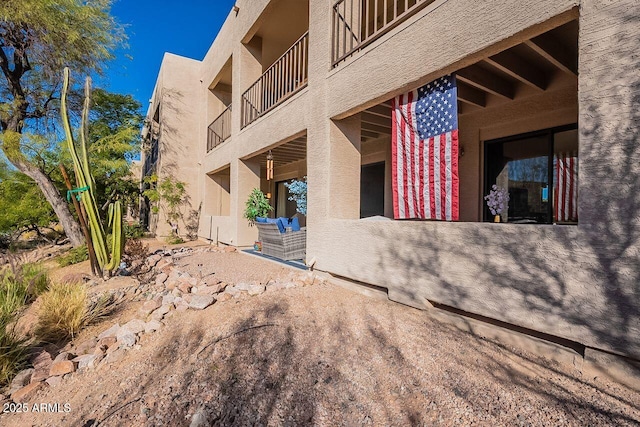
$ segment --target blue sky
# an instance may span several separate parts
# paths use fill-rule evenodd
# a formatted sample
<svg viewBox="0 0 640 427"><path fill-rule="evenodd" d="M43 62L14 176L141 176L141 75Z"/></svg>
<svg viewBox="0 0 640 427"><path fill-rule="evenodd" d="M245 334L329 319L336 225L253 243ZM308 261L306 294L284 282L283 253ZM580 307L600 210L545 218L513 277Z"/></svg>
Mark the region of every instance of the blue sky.
<svg viewBox="0 0 640 427"><path fill-rule="evenodd" d="M144 113L152 92L164 53L168 52L200 60L203 58L229 13L236 0L115 0L112 9L112 13L120 23L125 24L129 48L116 51L116 60L109 63L104 77L100 78L96 85L117 93L130 94L142 103Z"/></svg>

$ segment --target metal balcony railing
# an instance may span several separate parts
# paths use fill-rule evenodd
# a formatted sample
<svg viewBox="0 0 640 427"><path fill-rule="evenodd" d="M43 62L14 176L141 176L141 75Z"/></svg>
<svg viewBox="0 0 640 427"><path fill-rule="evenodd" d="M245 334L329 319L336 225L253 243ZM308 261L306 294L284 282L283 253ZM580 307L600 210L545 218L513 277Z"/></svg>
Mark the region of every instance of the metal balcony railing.
<svg viewBox="0 0 640 427"><path fill-rule="evenodd" d="M262 116L307 85L308 77L308 31L299 39L273 64L261 76L242 96L242 127L246 126Z"/></svg>
<svg viewBox="0 0 640 427"><path fill-rule="evenodd" d="M207 143L207 153L222 143L231 136L231 115L232 109L231 104L208 126Z"/></svg>
<svg viewBox="0 0 640 427"><path fill-rule="evenodd" d="M433 3L436 0L339 0L334 3L332 23L333 30L332 51L332 66L334 67L356 52L362 49L379 37L387 32L423 8Z"/></svg>

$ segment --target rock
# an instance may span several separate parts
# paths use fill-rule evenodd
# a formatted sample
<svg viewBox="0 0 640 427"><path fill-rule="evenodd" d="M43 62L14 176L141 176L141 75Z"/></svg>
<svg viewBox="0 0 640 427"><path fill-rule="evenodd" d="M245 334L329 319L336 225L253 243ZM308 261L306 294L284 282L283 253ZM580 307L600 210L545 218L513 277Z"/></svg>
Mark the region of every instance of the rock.
<svg viewBox="0 0 640 427"><path fill-rule="evenodd" d="M190 303L189 302L189 307L193 309L201 310L206 308L214 303L215 299L212 295L192 295Z"/></svg>
<svg viewBox="0 0 640 427"><path fill-rule="evenodd" d="M79 356L73 359L73 361L77 363L78 369L82 369L95 367L95 361L100 357L94 354L88 354L86 355Z"/></svg>
<svg viewBox="0 0 640 427"><path fill-rule="evenodd" d="M220 292L221 288L220 287L216 285L211 285L213 286L204 286L198 287L196 292L195 293L202 295L214 295ZM193 288L192 291L193 293L196 288Z"/></svg>
<svg viewBox="0 0 640 427"><path fill-rule="evenodd" d="M17 403L22 403L30 398L45 386L43 382L36 382L28 385L14 392L11 396L12 400Z"/></svg>
<svg viewBox="0 0 640 427"><path fill-rule="evenodd" d="M54 362L61 361L65 361L73 359L76 356L68 352L62 352L58 354L54 360Z"/></svg>
<svg viewBox="0 0 640 427"><path fill-rule="evenodd" d="M75 351L75 353L79 355L88 353L90 351L95 347L98 341L97 339L91 339L81 343L80 345L76 346Z"/></svg>
<svg viewBox="0 0 640 427"><path fill-rule="evenodd" d="M205 411L204 412L204 408L199 408L191 418L191 422L189 426L190 427L205 427L209 425L211 425L210 424Z"/></svg>
<svg viewBox="0 0 640 427"><path fill-rule="evenodd" d="M138 310L138 313L144 317L148 315L156 309L161 306L162 302L161 298L155 298L144 303L142 307Z"/></svg>
<svg viewBox="0 0 640 427"><path fill-rule="evenodd" d="M21 371L15 376L10 385L9 394L10 394L29 384L32 376L35 370L33 368L29 368Z"/></svg>
<svg viewBox="0 0 640 427"><path fill-rule="evenodd" d="M224 252L230 253L232 252L236 252L236 248L231 246L227 246L224 248Z"/></svg>
<svg viewBox="0 0 640 427"><path fill-rule="evenodd" d="M189 282L183 281L185 282L180 282L177 288L183 293L189 293L192 287L192 286Z"/></svg>
<svg viewBox="0 0 640 427"><path fill-rule="evenodd" d="M135 345L136 341L136 334L131 332L127 330L121 330L123 331L119 331L117 338L118 343L120 347L131 347ZM142 329L143 331L144 329L144 325Z"/></svg>
<svg viewBox="0 0 640 427"><path fill-rule="evenodd" d="M43 350L38 353L32 360L32 364L36 367L46 365L50 365L53 361L51 356L48 352Z"/></svg>
<svg viewBox="0 0 640 427"><path fill-rule="evenodd" d="M97 345L101 347L105 347L109 348L116 344L117 340L116 337L108 336L110 337L105 337L98 341Z"/></svg>
<svg viewBox="0 0 640 427"><path fill-rule="evenodd" d="M173 263L171 259L169 258L164 258L155 265L156 270L163 270L172 265Z"/></svg>
<svg viewBox="0 0 640 427"><path fill-rule="evenodd" d="M146 262L151 268L156 267L159 262L162 258L162 256L158 254L156 254L148 257Z"/></svg>
<svg viewBox="0 0 640 427"><path fill-rule="evenodd" d="M194 294L198 293L198 290L199 288L195 286L191 288L190 292Z"/></svg>
<svg viewBox="0 0 640 427"><path fill-rule="evenodd" d="M309 272L305 274L303 280L304 286L308 286L313 285L315 280L315 276L313 273Z"/></svg>
<svg viewBox="0 0 640 427"><path fill-rule="evenodd" d="M216 300L219 302L224 302L233 299L233 295L231 293L224 291L226 292L222 292L217 295Z"/></svg>
<svg viewBox="0 0 640 427"><path fill-rule="evenodd" d="M171 293L174 297L180 297L182 296L182 292L178 289L176 288L172 290Z"/></svg>
<svg viewBox="0 0 640 427"><path fill-rule="evenodd" d="M35 358L32 362L34 367L34 371L31 376L30 383L35 383L40 382L44 380L50 376L49 371L53 361L50 354L45 351L41 351Z"/></svg>
<svg viewBox="0 0 640 427"><path fill-rule="evenodd" d="M187 304L190 303L192 296L191 294L184 294L181 299L187 303Z"/></svg>
<svg viewBox="0 0 640 427"><path fill-rule="evenodd" d="M145 324L145 333L150 333L155 331L159 329L162 325L159 321L153 320L151 320Z"/></svg>
<svg viewBox="0 0 640 427"><path fill-rule="evenodd" d="M298 285L294 282L275 282L275 283L266 287L266 292L284 290L282 289L287 289L296 287Z"/></svg>
<svg viewBox="0 0 640 427"><path fill-rule="evenodd" d="M120 329L120 325L119 324L115 324L110 328L104 331L100 334L98 335L98 339L101 339L107 337L112 336L116 337L117 336Z"/></svg>
<svg viewBox="0 0 640 427"><path fill-rule="evenodd" d="M65 360L63 361L59 361L52 363L51 367L49 372L50 376L62 376L62 375L74 372L76 369L74 362L69 360Z"/></svg>
<svg viewBox="0 0 640 427"><path fill-rule="evenodd" d="M121 327L121 331L123 329L133 334L137 334L143 331L144 331L145 326L145 322L139 319L133 319Z"/></svg>
<svg viewBox="0 0 640 427"><path fill-rule="evenodd" d="M168 279L168 275L165 273L161 273L157 275L155 281L156 285L163 285L166 281Z"/></svg>
<svg viewBox="0 0 640 427"><path fill-rule="evenodd" d="M44 381L51 387L54 387L59 385L62 381L62 377L60 376L55 376L51 377Z"/></svg>
<svg viewBox="0 0 640 427"><path fill-rule="evenodd" d="M189 308L189 304L184 301L181 301L180 303L176 305L176 311L182 312L187 310Z"/></svg>
<svg viewBox="0 0 640 427"><path fill-rule="evenodd" d="M265 290L265 286L263 285L253 285L246 291L250 294L248 295L254 296L262 294Z"/></svg>
<svg viewBox="0 0 640 427"><path fill-rule="evenodd" d="M174 295L167 294L169 295L164 295L162 298L162 305L166 305L174 303L175 297Z"/></svg>
<svg viewBox="0 0 640 427"><path fill-rule="evenodd" d="M110 364L119 362L124 358L125 354L124 349L120 349L116 351L107 355L104 359L103 365L104 364Z"/></svg>

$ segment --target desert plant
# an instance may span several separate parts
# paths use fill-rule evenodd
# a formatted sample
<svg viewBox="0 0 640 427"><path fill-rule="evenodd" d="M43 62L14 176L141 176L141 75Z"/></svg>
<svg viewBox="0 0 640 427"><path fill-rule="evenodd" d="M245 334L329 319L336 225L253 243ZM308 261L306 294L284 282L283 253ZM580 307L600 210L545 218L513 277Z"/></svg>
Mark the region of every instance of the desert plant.
<svg viewBox="0 0 640 427"><path fill-rule="evenodd" d="M0 275L0 388L8 384L16 373L25 365L27 357L27 352L28 348L25 339L21 338L15 329L15 320L20 310L27 301L27 286L21 281L17 281L12 271L6 268Z"/></svg>
<svg viewBox="0 0 640 427"><path fill-rule="evenodd" d="M57 258L58 264L62 267L79 263L88 260L89 258L87 247L85 244L76 248L71 249L65 254Z"/></svg>
<svg viewBox="0 0 640 427"><path fill-rule="evenodd" d="M50 289L41 296L36 329L36 336L44 341L57 342L67 338L75 336L80 330L83 325L83 321L85 314L87 299L86 290L83 285L76 283L56 283L51 286Z"/></svg>
<svg viewBox="0 0 640 427"><path fill-rule="evenodd" d="M254 224L256 217L266 217L270 211L274 210L273 209L265 195L260 189L254 188L250 194L248 199L246 202L246 208L244 212L244 217L249 220L250 224Z"/></svg>
<svg viewBox="0 0 640 427"><path fill-rule="evenodd" d="M144 237L146 231L143 225L139 223L135 223L130 225L126 223L124 225L124 233L127 240L132 239L139 239Z"/></svg>
<svg viewBox="0 0 640 427"><path fill-rule="evenodd" d="M186 185L184 182L177 180L170 176L164 178L160 181L157 175L153 174L145 179L145 183L149 184L149 188L142 193L146 196L153 205L151 209L154 214L158 214L162 210L165 216L166 222L172 227L172 235L177 235L178 222L183 218L182 207L187 204Z"/></svg>
<svg viewBox="0 0 640 427"><path fill-rule="evenodd" d="M104 294L90 299L87 294L85 286L79 283L57 283L50 286L49 290L41 295L37 323L35 333L40 340L51 342L59 342L65 339L72 338L84 327L111 314L120 302L113 294Z"/></svg>
<svg viewBox="0 0 640 427"><path fill-rule="evenodd" d="M64 68L63 86L61 94L61 112L63 125L68 147L73 163L78 188L69 192L68 198L76 193L84 206L91 234L90 240L86 245L90 245L95 253L95 266L92 259L92 266L98 269L99 275L104 270L111 271L120 265L121 254L124 244L124 239L122 223L122 207L119 200L108 205L108 226L111 231L112 240L110 253L107 248L105 229L100 219L95 192L95 181L92 175L87 154L88 127L91 86L91 79L87 76L85 84L85 98L81 121L79 152L76 147L67 110L67 95L69 86L70 74L69 68Z"/></svg>

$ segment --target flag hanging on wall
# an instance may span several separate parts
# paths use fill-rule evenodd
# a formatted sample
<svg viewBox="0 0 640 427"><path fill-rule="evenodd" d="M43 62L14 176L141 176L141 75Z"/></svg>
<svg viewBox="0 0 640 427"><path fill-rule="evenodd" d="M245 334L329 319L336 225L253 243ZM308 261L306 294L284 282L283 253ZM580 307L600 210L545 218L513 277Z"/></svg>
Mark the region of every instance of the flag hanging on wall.
<svg viewBox="0 0 640 427"><path fill-rule="evenodd" d="M457 95L456 79L454 75L448 75L413 91L396 97L392 102L392 159L394 214L395 219L429 219L457 221L459 216L458 138Z"/></svg>
<svg viewBox="0 0 640 427"><path fill-rule="evenodd" d="M555 184L554 199L555 221L566 222L577 222L578 218L577 203L578 164L578 159L575 154L565 153L559 153L555 160L555 172L554 180Z"/></svg>

